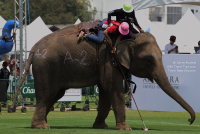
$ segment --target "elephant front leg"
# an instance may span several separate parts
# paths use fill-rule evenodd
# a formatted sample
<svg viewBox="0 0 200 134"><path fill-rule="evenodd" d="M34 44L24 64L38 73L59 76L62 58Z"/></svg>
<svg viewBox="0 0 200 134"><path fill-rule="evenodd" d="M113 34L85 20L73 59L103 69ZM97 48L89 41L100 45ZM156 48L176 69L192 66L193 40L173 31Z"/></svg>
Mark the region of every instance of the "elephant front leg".
<svg viewBox="0 0 200 134"><path fill-rule="evenodd" d="M123 91L115 90L112 95L111 103L113 108L116 120L116 125L114 129L119 130L132 130L130 126L127 124L125 120L126 120L125 109L125 105L124 90L122 86Z"/></svg>
<svg viewBox="0 0 200 134"><path fill-rule="evenodd" d="M99 97L98 114L95 121L93 125L93 128L102 129L107 129L108 127L106 123L105 124L105 119L106 119L110 110L111 105L110 101L109 94L103 91L100 85L98 85L99 89Z"/></svg>

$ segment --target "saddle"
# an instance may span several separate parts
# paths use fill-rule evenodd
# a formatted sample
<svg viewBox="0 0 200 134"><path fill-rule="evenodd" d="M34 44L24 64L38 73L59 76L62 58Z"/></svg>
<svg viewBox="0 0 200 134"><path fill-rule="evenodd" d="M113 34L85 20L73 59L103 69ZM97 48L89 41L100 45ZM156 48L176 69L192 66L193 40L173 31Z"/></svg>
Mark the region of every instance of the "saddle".
<svg viewBox="0 0 200 134"><path fill-rule="evenodd" d="M99 33L97 32L100 27L99 26L100 22L101 24L101 20L96 20L96 21L82 22L78 25L78 30L80 31L84 31L84 33L89 34L90 33L95 34Z"/></svg>

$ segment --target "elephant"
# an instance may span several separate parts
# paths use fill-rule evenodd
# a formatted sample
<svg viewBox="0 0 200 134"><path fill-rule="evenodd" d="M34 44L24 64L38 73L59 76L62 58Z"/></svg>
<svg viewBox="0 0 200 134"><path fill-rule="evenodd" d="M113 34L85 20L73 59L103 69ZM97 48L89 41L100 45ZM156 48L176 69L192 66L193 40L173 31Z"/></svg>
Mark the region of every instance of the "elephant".
<svg viewBox="0 0 200 134"><path fill-rule="evenodd" d="M110 47L104 44L97 44L89 40L77 41L78 25L73 25L50 34L44 37L33 46L30 52L24 75L17 90L16 94L21 86L32 63L36 100L36 108L32 120L31 128L38 128L49 129L50 127L47 123L47 115L52 107L64 94L67 89L72 88L80 88L95 85L97 84L99 88L99 103L97 116L92 128L105 129L109 127L105 122L110 110L111 105L112 106L116 121L116 125L113 129L120 130L132 130L130 126L126 123L124 90L123 83L124 78L119 68L114 65ZM162 53L153 35L149 33L138 33L135 40L131 39L122 40L118 43L116 52L118 57L119 62L123 70L128 72L138 77L147 78L153 83L154 79L164 92L181 105L184 109L188 111L191 117L188 121L192 124L195 119L195 113L191 106L176 92L170 84L166 75L162 62ZM96 47L100 47L97 54Z"/></svg>

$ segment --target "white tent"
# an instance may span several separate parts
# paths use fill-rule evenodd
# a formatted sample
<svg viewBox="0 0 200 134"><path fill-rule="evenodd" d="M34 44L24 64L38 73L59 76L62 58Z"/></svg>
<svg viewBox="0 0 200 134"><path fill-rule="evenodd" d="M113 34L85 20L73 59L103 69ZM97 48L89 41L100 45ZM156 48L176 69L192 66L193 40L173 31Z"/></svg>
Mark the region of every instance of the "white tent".
<svg viewBox="0 0 200 134"><path fill-rule="evenodd" d="M164 41L162 40L167 40L163 37L165 37L164 34L166 32L162 32L165 31L154 23L151 22L148 18L144 16L144 14L142 10L137 10L135 14L136 14L136 17L138 22L143 30L146 31L148 29L150 29L150 33L155 37L157 42L159 46L161 45L162 47L163 43L164 45L167 44L162 42ZM164 50L163 46L161 49L162 50Z"/></svg>
<svg viewBox="0 0 200 134"><path fill-rule="evenodd" d="M199 34L200 36L200 30L199 32L200 27L200 23L199 21L194 15L189 8L187 11L177 23L172 30L171 30L167 32L172 34L172 33L177 37L176 42L176 43L179 47L179 51L182 52L186 52L195 53L194 48L194 46L198 46L198 42L200 39Z"/></svg>
<svg viewBox="0 0 200 134"><path fill-rule="evenodd" d="M132 0L132 3L135 10L138 10L151 7L163 5L172 4L186 4L195 5L199 5L200 7L200 0Z"/></svg>
<svg viewBox="0 0 200 134"><path fill-rule="evenodd" d="M35 44L36 43L43 37L53 32L51 32L51 31L45 24L41 18L42 17L37 17L32 23L28 25L26 29L27 29L27 51L30 51L31 49ZM16 44L20 44L20 29L17 29L16 32ZM24 39L23 45L25 45L25 31L23 28L23 41ZM18 46L16 48L18 52L20 49L20 45L16 45ZM11 50L14 51L14 50L15 49Z"/></svg>
<svg viewBox="0 0 200 134"><path fill-rule="evenodd" d="M51 31L46 25L41 18L42 17L39 17L35 19L32 23L27 26L27 51L30 51L31 49L34 45L36 43L43 37L53 32L51 32ZM16 43L19 44L20 44L20 31L21 30L17 29L16 34ZM4 20L0 15L0 28L4 28L3 27L6 22L6 20ZM21 46L17 45L17 50L21 49L19 47ZM25 31L23 28L23 33L24 35ZM23 35L23 40L25 40L25 36L24 37ZM26 43L24 42L23 42L24 44ZM15 49L11 50L14 51L14 50Z"/></svg>
<svg viewBox="0 0 200 134"><path fill-rule="evenodd" d="M179 52L183 53L184 52L195 53L194 48L194 46L197 46L197 43L200 39L198 36L200 34L198 29L200 28L200 23L199 21L189 9L182 17L176 25L171 26L161 25L157 25L157 23L153 23L159 27L156 33L156 29L154 33L150 28L150 32L154 35L161 50L164 50L166 44L169 43L169 39L171 35L175 35L177 38L176 42L174 43L177 44L179 47ZM200 7L200 0L134 0L132 1L134 9L138 11L136 11L136 15L137 17L137 12L141 9L157 6L161 5L174 4L182 4L199 5ZM147 22L146 25L149 25L149 22Z"/></svg>
<svg viewBox="0 0 200 134"><path fill-rule="evenodd" d="M146 29L150 28L150 32L153 34L156 29L157 31L159 27L153 23L145 16L144 17L143 11L139 10L140 11L136 11L136 14L135 12L137 20L139 24L143 30L148 30Z"/></svg>
<svg viewBox="0 0 200 134"><path fill-rule="evenodd" d="M139 11L136 11L136 17L139 24L144 31L146 31L148 28L150 31L150 33L156 37L158 37L155 39L163 39L161 38L160 37L161 29L156 25L150 21L147 17L144 16L142 11L141 10L137 10ZM158 43L158 40L157 41Z"/></svg>
<svg viewBox="0 0 200 134"><path fill-rule="evenodd" d="M182 53L195 53L194 46L197 46L197 42L200 40L199 35L199 30L195 30L198 29L200 29L200 23L199 21L194 15L189 8L187 11L177 23L178 24L165 28L167 27L160 27L153 23L147 18L143 15L142 16L143 12L140 10L136 11L136 16L139 23L141 27L145 30L148 30L146 29L150 28L150 33L154 35L158 44L162 51L164 51L165 45L169 43L169 39L171 35L175 35L177 38L176 42L174 43L177 44L179 47L179 52Z"/></svg>
<svg viewBox="0 0 200 134"><path fill-rule="evenodd" d="M6 22L6 21L1 15L0 18L0 28L4 28L3 27Z"/></svg>
<svg viewBox="0 0 200 134"><path fill-rule="evenodd" d="M74 24L76 25L77 24L81 23L80 19L78 18Z"/></svg>
<svg viewBox="0 0 200 134"><path fill-rule="evenodd" d="M4 20L4 17L3 19L1 15L0 17L0 37L2 34L2 27L3 29L5 22L6 24L6 20Z"/></svg>
<svg viewBox="0 0 200 134"><path fill-rule="evenodd" d="M27 49L29 52L34 45L36 43L43 37L53 32L51 32L51 31L45 24L41 18L41 17L36 18L28 27L27 25Z"/></svg>
<svg viewBox="0 0 200 134"><path fill-rule="evenodd" d="M140 10L138 12L137 10L135 14L137 19L137 20L142 29L145 30L149 28L151 28L149 27L153 24L152 23L148 18L144 16L143 12Z"/></svg>
<svg viewBox="0 0 200 134"><path fill-rule="evenodd" d="M176 25L171 26L171 28L166 29L158 28L153 34L153 30L151 33L154 35L161 50L164 50L166 44L170 43L169 39L171 35L175 35L177 38L175 44L177 44L179 47L179 52L182 53L195 53L194 48L195 45L196 47L199 40L200 40L199 36L200 32L196 29L200 29L200 23L199 21L194 15L191 11L189 8L187 11L177 23Z"/></svg>

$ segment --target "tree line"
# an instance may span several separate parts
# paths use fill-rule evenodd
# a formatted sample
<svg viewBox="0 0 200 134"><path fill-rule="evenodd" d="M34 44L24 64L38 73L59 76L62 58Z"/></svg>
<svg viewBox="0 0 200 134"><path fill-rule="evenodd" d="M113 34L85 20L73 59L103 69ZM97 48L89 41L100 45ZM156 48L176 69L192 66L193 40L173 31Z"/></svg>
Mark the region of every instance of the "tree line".
<svg viewBox="0 0 200 134"><path fill-rule="evenodd" d="M93 16L95 15L97 11L96 8L93 8L92 10L90 0L29 0L30 2L30 23L36 19L39 15L42 18L46 25L47 24L73 24L78 18L82 21L88 21L93 20ZM14 19L14 0L0 0L0 15L6 20ZM19 9L17 5L17 10ZM27 16L28 18L28 13Z"/></svg>

